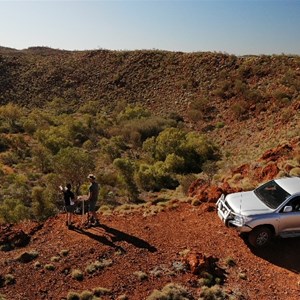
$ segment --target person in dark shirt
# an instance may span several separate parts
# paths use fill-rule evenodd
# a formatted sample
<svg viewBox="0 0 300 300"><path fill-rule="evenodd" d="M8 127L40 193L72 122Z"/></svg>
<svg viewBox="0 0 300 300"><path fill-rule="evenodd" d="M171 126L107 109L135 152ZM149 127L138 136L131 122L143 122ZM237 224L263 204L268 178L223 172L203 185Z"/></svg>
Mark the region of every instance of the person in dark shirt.
<svg viewBox="0 0 300 300"><path fill-rule="evenodd" d="M88 221L88 226L95 225L99 225L100 223L99 221L95 209L96 211L96 206L98 199L99 187L97 181L96 183L96 178L93 174L89 174L88 177L89 181L90 179L91 184L89 187L89 191L87 200L89 204Z"/></svg>
<svg viewBox="0 0 300 300"><path fill-rule="evenodd" d="M65 208L67 213L66 224L68 227L68 229L72 229L73 225L72 224L72 216L74 212L75 203L74 202L75 198L74 194L71 190L71 185L72 184L68 183L65 189L61 187L59 188L61 189L63 193L64 199Z"/></svg>

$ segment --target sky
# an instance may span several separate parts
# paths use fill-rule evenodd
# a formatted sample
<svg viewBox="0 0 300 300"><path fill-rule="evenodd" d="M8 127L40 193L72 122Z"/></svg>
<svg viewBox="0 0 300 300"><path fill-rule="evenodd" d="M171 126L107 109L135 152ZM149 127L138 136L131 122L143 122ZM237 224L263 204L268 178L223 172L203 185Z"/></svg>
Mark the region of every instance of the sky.
<svg viewBox="0 0 300 300"><path fill-rule="evenodd" d="M286 54L293 54L300 55L300 0L133 0L85 0L47 1L43 0L29 1L0 0L0 46L18 49L25 49L29 47L44 46L56 49L73 50L94 50L98 49L119 50L142 50L151 49L188 52L219 52L237 55Z"/></svg>

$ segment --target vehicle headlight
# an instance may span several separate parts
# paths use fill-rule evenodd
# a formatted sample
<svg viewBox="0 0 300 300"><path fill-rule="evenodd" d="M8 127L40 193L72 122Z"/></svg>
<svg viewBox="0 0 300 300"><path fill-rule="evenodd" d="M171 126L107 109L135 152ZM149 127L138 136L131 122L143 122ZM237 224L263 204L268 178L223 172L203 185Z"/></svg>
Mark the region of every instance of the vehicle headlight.
<svg viewBox="0 0 300 300"><path fill-rule="evenodd" d="M239 215L235 215L234 217L234 221L233 219L232 223L237 226L241 226L245 225L246 222L250 220L250 218L243 216Z"/></svg>

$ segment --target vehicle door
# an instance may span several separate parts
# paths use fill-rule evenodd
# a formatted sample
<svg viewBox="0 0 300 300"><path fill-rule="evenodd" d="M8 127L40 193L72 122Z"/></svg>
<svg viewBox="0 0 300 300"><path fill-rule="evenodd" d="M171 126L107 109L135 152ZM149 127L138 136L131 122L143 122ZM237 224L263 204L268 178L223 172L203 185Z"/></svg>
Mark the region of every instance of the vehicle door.
<svg viewBox="0 0 300 300"><path fill-rule="evenodd" d="M283 207L282 208L279 213L279 233L285 234L292 233L300 233L300 195L294 197ZM292 211L288 212L284 212L284 207L287 207L285 206L290 206L292 207Z"/></svg>

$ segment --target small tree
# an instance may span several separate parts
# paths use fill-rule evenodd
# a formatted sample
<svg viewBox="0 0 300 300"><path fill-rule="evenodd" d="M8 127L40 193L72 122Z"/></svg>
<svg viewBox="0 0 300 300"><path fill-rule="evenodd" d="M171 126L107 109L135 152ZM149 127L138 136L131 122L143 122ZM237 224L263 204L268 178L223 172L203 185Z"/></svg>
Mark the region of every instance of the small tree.
<svg viewBox="0 0 300 300"><path fill-rule="evenodd" d="M29 210L29 208L24 205L20 200L10 199L5 199L2 205L0 205L0 219L7 223L15 223L25 219L29 219L30 215Z"/></svg>
<svg viewBox="0 0 300 300"><path fill-rule="evenodd" d="M33 160L36 165L40 170L41 172L46 173L52 170L52 155L49 149L39 144L38 146L34 148L32 152L33 156Z"/></svg>
<svg viewBox="0 0 300 300"><path fill-rule="evenodd" d="M12 103L7 103L9 104L0 107L0 117L6 121L9 127L9 129L11 132L15 132L19 130L18 122L24 114L24 112L22 108L17 105Z"/></svg>
<svg viewBox="0 0 300 300"><path fill-rule="evenodd" d="M80 187L85 180L88 173L90 173L94 168L94 160L89 153L79 148L71 147L61 149L54 159L55 163L54 162L54 167L57 174L60 174L62 180L69 182L73 185L78 195Z"/></svg>
<svg viewBox="0 0 300 300"><path fill-rule="evenodd" d="M139 195L138 189L134 180L135 165L131 160L122 158L119 158L114 160L113 164L119 169L122 175L122 178L126 186L130 196L131 200L136 201L138 200L138 193Z"/></svg>
<svg viewBox="0 0 300 300"><path fill-rule="evenodd" d="M39 220L43 220L46 219L52 215L56 214L56 208L54 204L50 201L44 188L40 186L38 186L33 188L32 193L32 212L35 217Z"/></svg>

